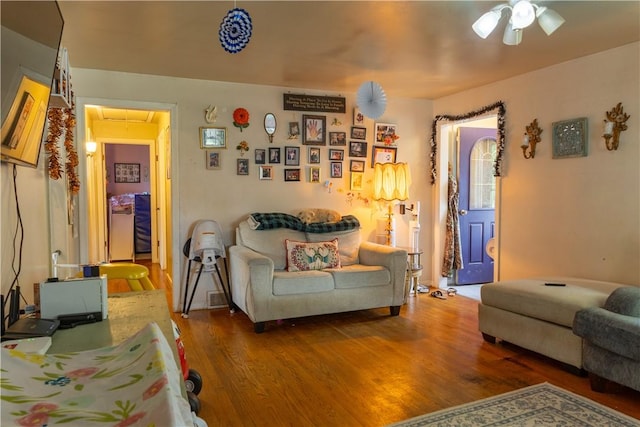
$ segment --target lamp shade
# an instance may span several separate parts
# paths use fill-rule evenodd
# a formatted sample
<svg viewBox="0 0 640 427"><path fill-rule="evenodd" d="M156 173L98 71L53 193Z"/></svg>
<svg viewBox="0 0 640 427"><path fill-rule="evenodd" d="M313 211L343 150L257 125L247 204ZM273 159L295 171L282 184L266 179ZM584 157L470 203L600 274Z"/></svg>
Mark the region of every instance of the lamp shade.
<svg viewBox="0 0 640 427"><path fill-rule="evenodd" d="M501 17L502 13L502 9L505 5L500 5L495 7L490 11L482 15L472 26L472 28L477 35L482 38L486 39L496 27Z"/></svg>
<svg viewBox="0 0 640 427"><path fill-rule="evenodd" d="M387 102L386 95L381 85L373 81L365 81L359 88L357 92L357 104L363 114L367 117L375 120L381 116L385 111Z"/></svg>
<svg viewBox="0 0 640 427"><path fill-rule="evenodd" d="M532 4L527 0L522 0L514 4L512 10L511 22L514 29L522 29L527 27L532 24L536 17L536 13Z"/></svg>
<svg viewBox="0 0 640 427"><path fill-rule="evenodd" d="M409 196L408 192L411 181L409 166L407 163L376 163L374 166L374 192L373 199L378 200L392 201L395 200L407 200Z"/></svg>
<svg viewBox="0 0 640 427"><path fill-rule="evenodd" d="M538 23L543 30L547 35L550 35L562 25L566 21L558 13L541 5L536 11L536 15L538 19Z"/></svg>
<svg viewBox="0 0 640 427"><path fill-rule="evenodd" d="M522 30L517 30L513 28L511 21L510 20L505 29L503 37L503 43L507 45L517 45L521 43L522 39Z"/></svg>

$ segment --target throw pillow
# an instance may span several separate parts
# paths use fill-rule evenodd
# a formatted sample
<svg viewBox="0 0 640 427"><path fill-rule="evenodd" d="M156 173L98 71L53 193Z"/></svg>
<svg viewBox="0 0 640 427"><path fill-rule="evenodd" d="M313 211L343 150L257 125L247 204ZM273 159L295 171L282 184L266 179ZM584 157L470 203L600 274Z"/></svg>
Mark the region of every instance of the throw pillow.
<svg viewBox="0 0 640 427"><path fill-rule="evenodd" d="M340 258L338 250L338 240L337 238L330 241L326 241L313 243L302 242L286 239L285 243L287 255L287 270L291 272L296 271L321 270L327 268L340 268Z"/></svg>

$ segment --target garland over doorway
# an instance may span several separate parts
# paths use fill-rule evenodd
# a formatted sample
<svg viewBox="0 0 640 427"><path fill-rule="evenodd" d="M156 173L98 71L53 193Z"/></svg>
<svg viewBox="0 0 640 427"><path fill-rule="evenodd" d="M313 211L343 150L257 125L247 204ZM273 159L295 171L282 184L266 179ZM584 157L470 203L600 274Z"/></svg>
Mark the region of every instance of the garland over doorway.
<svg viewBox="0 0 640 427"><path fill-rule="evenodd" d="M431 185L435 184L437 176L436 168L437 142L436 142L438 122L443 120L452 121L459 121L466 120L480 116L497 109L498 111L498 131L497 152L494 165L494 177L500 177L502 172L502 161L505 142L505 115L506 111L503 100L484 107L478 110L467 113L463 115L454 116L450 115L436 115L432 125L432 131L430 143L431 147L430 156L430 163Z"/></svg>

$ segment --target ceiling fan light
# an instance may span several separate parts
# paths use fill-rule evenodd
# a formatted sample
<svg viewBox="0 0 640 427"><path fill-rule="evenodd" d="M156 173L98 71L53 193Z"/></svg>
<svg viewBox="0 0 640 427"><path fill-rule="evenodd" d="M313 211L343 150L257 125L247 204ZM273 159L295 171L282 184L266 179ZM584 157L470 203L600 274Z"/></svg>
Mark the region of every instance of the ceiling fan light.
<svg viewBox="0 0 640 427"><path fill-rule="evenodd" d="M472 26L475 33L481 38L486 39L490 35L497 25L501 17L502 7L504 6L499 6L494 8L490 11L482 15Z"/></svg>
<svg viewBox="0 0 640 427"><path fill-rule="evenodd" d="M551 35L555 31L565 22L565 19L556 12L543 6L539 6L536 12L536 15L540 26L547 35Z"/></svg>
<svg viewBox="0 0 640 427"><path fill-rule="evenodd" d="M522 30L514 29L511 20L510 20L505 29L503 37L503 43L507 45L519 45L522 40Z"/></svg>
<svg viewBox="0 0 640 427"><path fill-rule="evenodd" d="M514 29L522 29L527 27L532 24L536 17L536 14L532 4L527 0L522 0L513 5L512 11L511 22Z"/></svg>

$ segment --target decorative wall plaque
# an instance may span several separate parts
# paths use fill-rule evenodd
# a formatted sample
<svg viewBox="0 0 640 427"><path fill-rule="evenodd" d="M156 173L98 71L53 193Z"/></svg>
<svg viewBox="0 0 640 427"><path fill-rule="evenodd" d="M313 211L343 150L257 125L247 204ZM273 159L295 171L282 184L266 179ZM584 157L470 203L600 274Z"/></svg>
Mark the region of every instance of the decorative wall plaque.
<svg viewBox="0 0 640 427"><path fill-rule="evenodd" d="M577 118L553 123L553 136L553 151L552 158L580 157L587 156L588 152L588 118Z"/></svg>

